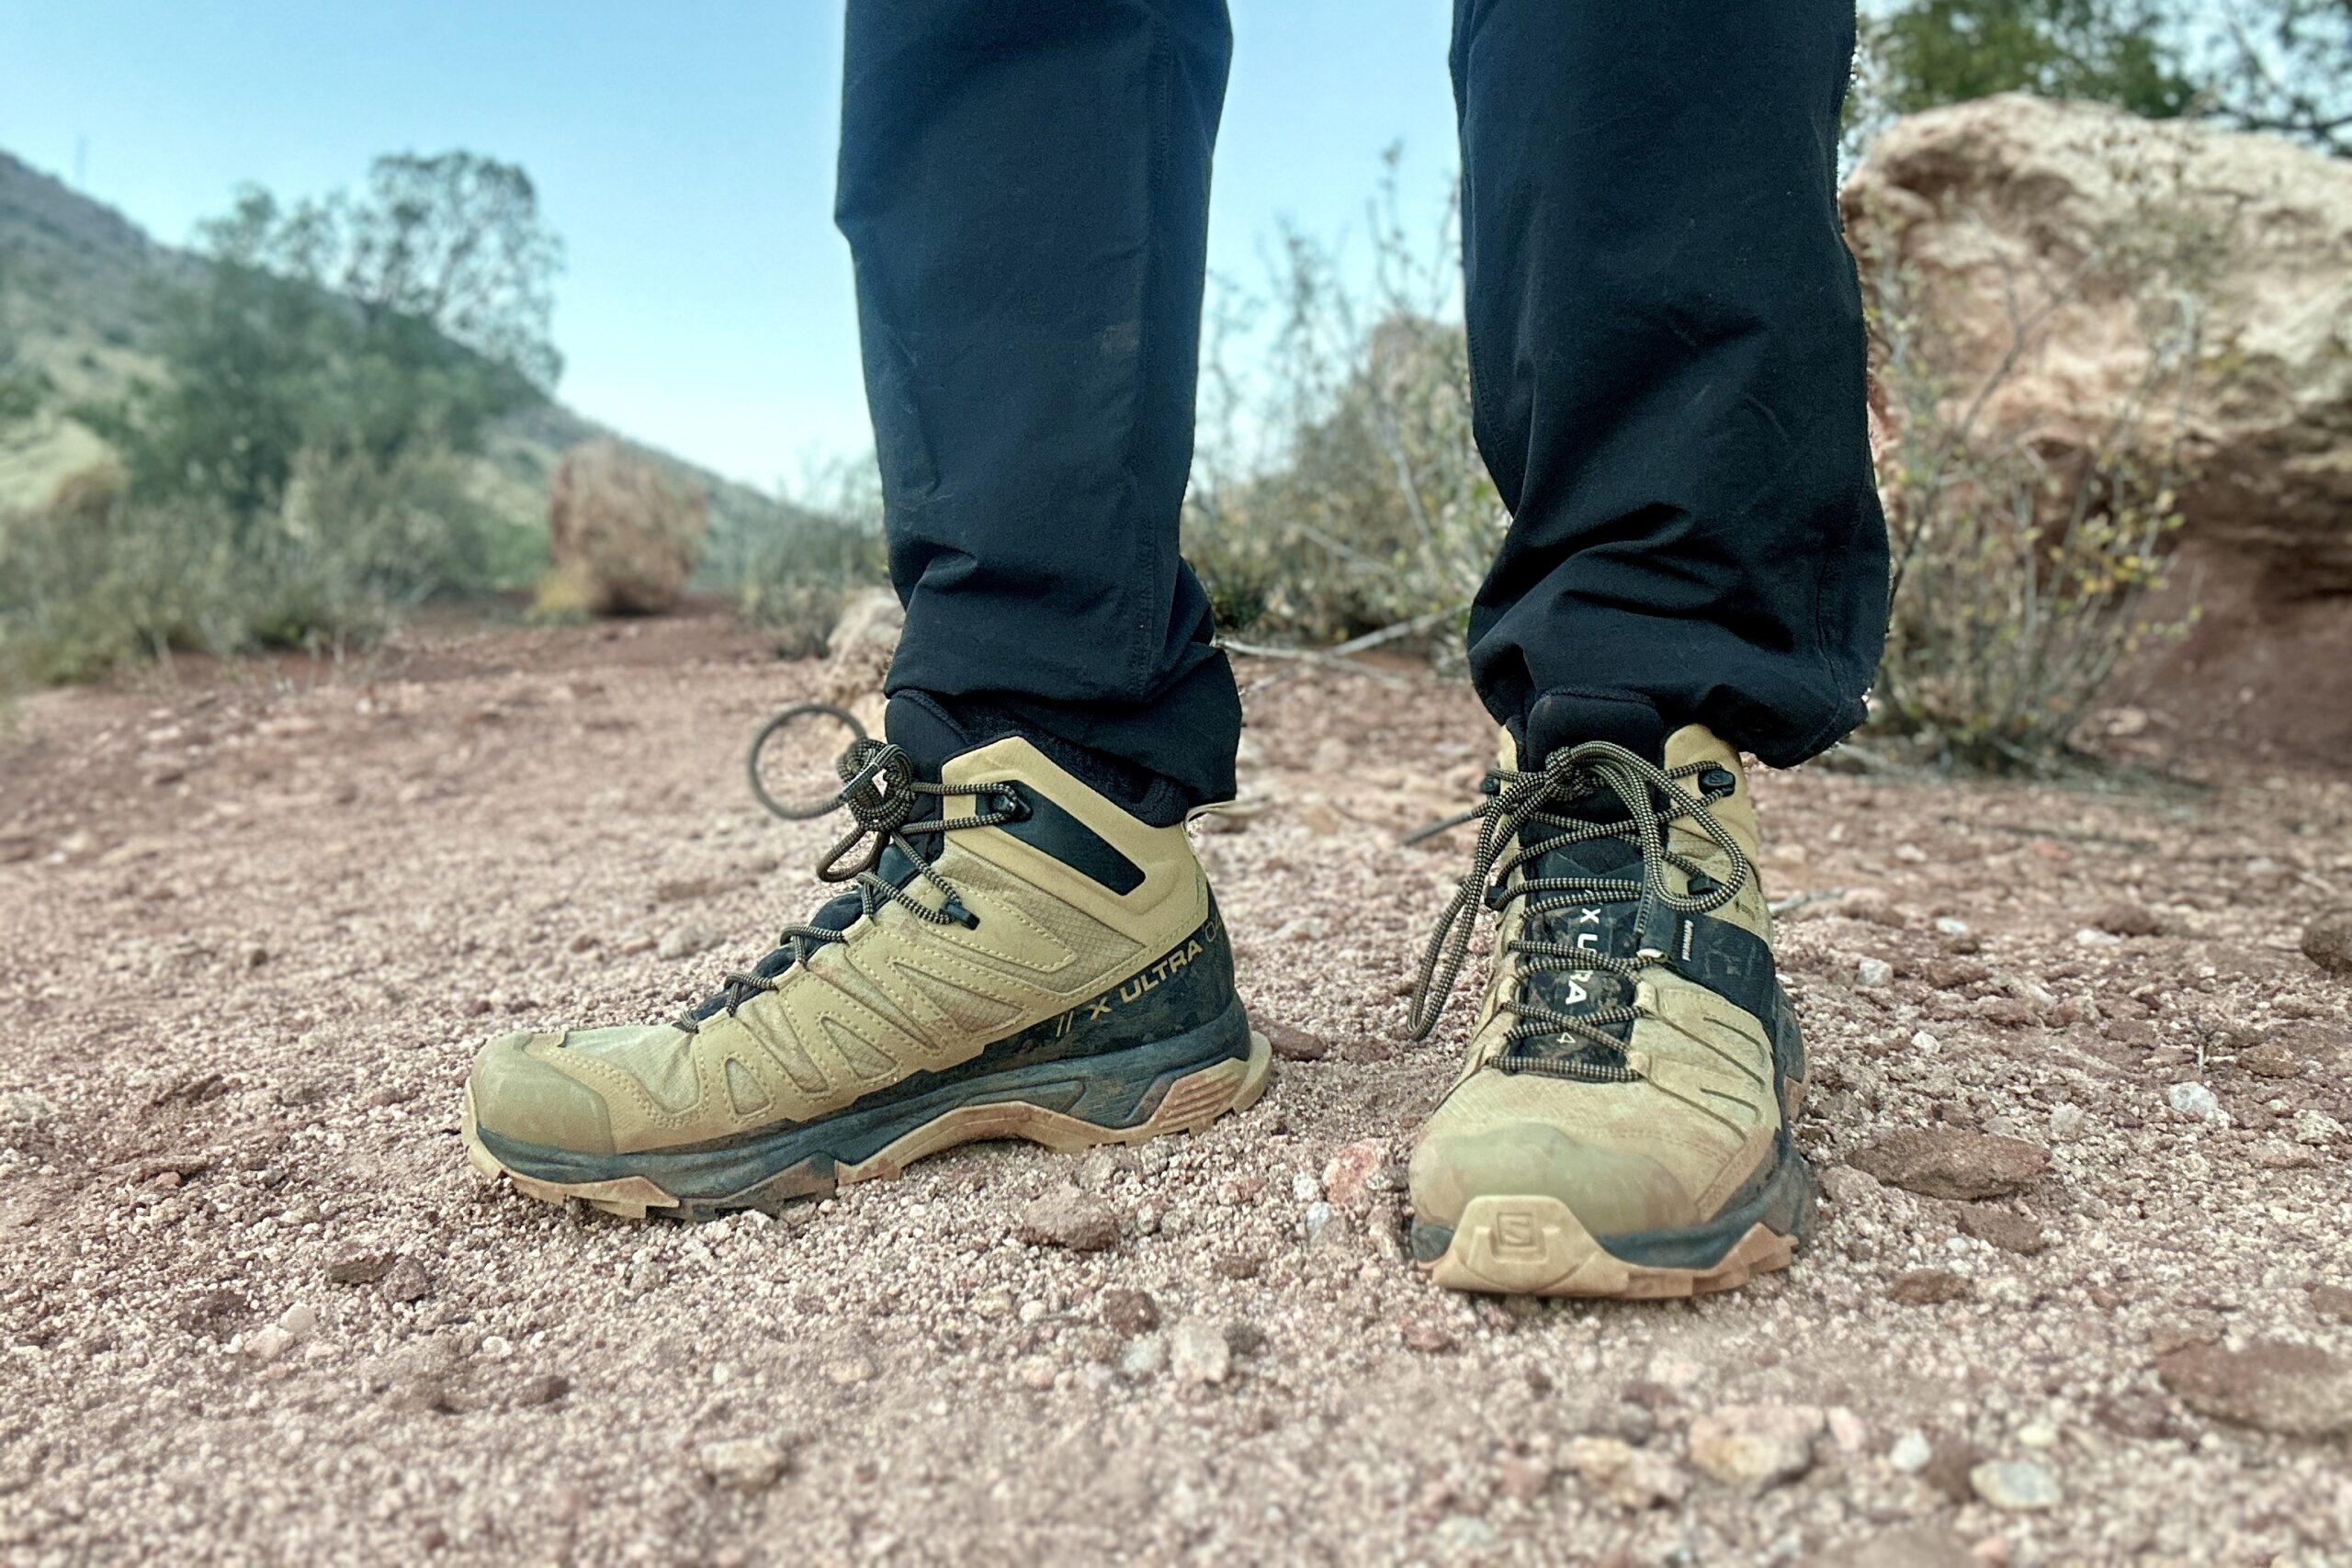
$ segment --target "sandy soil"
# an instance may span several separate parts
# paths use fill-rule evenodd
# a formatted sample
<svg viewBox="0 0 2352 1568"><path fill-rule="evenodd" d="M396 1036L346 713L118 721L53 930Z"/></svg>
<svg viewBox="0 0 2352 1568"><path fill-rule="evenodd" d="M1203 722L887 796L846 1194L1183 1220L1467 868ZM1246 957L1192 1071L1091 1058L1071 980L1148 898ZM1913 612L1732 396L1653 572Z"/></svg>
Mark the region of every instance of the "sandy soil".
<svg viewBox="0 0 2352 1568"><path fill-rule="evenodd" d="M451 1121L470 1049L492 1029L663 1015L805 911L824 824L776 825L742 786L741 750L758 719L815 681L715 618L552 632L422 631L340 672L300 664L30 700L0 765L0 1553L8 1562L2312 1562L2352 1561L2352 1204L2346 1198L2352 990L2296 951L2307 919L2352 897L2352 786L2301 773L2120 794L1863 777L1820 769L1760 778L1770 892L1793 897L1781 950L1818 1069L1802 1136L1825 1168L1822 1233L1794 1271L1730 1298L1596 1308L1448 1297L1400 1261L1389 1168L1451 1070L1474 985L1428 1046L1397 1043L1408 971L1467 844L1396 848L1398 834L1462 801L1489 742L1467 694L1420 677L1311 671L1253 694L1245 788L1261 808L1202 843L1240 944L1245 994L1295 1053L1260 1107L1203 1136L1076 1162L1015 1145L975 1147L774 1219L646 1225L526 1203L467 1168ZM1117 1245L1084 1253L1021 1239L1029 1205L1072 1178L1119 1217ZM2026 1141L2049 1165L2014 1193L2015 1148L1967 1138L1940 1172L1894 1169L1878 1139L1928 1126Z"/></svg>

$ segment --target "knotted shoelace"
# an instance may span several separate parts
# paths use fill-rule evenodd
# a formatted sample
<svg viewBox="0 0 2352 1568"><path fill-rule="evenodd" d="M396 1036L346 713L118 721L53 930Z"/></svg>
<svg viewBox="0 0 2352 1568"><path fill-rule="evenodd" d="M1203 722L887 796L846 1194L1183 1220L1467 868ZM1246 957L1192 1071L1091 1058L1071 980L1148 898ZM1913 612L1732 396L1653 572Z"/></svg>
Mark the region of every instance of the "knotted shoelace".
<svg viewBox="0 0 2352 1568"><path fill-rule="evenodd" d="M920 780L910 759L896 745L861 736L841 753L834 766L842 784L818 816L846 807L854 823L820 860L815 873L822 883L851 883L857 904L854 915L838 899L819 911L850 915L837 925L805 923L785 927L773 952L753 969L729 972L718 993L673 1021L680 1030L693 1034L708 1017L732 1013L752 996L775 990L793 964L805 964L820 947L845 940L846 930L858 918L872 919L886 904L897 904L928 924L976 926L978 919L963 906L958 891L933 865L944 835L960 830L992 827L1025 817L1026 807L1008 786L981 784L946 786ZM964 795L992 803L994 807L956 818L939 816L917 821L913 815L922 802ZM884 854L896 848L912 866L916 876L894 882L876 873ZM913 896L910 890L917 878L931 885L943 898L937 909ZM916 848L916 838L933 841L929 855Z"/></svg>
<svg viewBox="0 0 2352 1568"><path fill-rule="evenodd" d="M1475 819L1482 825L1470 869L1432 933L1419 971L1408 1014L1412 1037L1424 1038L1435 1028L1464 966L1482 904L1501 919L1513 900L1525 900L1521 934L1505 944L1498 962L1518 959L1521 982L1498 1006L1514 1020L1491 1064L1506 1069L1612 1082L1634 1077L1614 1029L1632 1025L1640 1014L1630 1002L1570 1013L1546 1004L1527 981L1537 973L1609 974L1623 980L1629 998L1643 968L1669 958L1678 918L1708 913L1732 901L1753 871L1747 857L1710 809L1736 787L1727 771L1704 761L1668 770L1613 742L1595 741L1555 752L1540 770L1491 769L1481 784L1487 798L1474 809L1414 835L1415 840ZM1523 933L1546 928L1539 918L1623 901L1638 903L1636 953L1628 959ZM1640 850L1641 877L1513 875L1560 847L1609 839L1629 840ZM1686 818L1729 859L1730 875L1719 883L1702 865L1668 847L1668 828ZM1623 803L1626 821L1598 821L1565 808L1603 788ZM1725 773L1724 785L1687 794L1679 782L1713 772ZM1705 891L1676 893L1666 881L1667 866L1679 868Z"/></svg>

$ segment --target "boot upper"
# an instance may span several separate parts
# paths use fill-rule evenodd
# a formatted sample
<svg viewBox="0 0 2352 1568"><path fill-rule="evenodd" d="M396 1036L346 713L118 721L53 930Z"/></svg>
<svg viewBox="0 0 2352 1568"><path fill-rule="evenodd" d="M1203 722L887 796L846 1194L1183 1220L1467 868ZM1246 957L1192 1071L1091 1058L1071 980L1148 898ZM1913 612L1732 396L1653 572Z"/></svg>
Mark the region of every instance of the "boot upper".
<svg viewBox="0 0 2352 1568"><path fill-rule="evenodd" d="M1704 806L1737 859L1691 815L1674 815L1664 824L1663 854L1645 863L1633 829L1544 852L1560 830L1537 820L1522 827L1512 848L1525 852L1488 901L1499 906L1493 969L1458 1077L1419 1137L1410 1168L1414 1209L1422 1224L1451 1225L1472 1198L1493 1194L1557 1197L1594 1235L1618 1235L1700 1225L1725 1209L1770 1166L1782 1119L1783 1084L1773 1016L1781 1006L1770 960L1771 919L1754 866L1758 827L1738 755L1702 727L1689 726L1667 738L1664 761L1671 787ZM1689 902L1730 886L1733 896L1702 913L1653 910L1645 934L1640 900L1623 897L1626 881L1647 881ZM1540 1033L1544 1020L1617 1015L1605 1048L1572 1032ZM1633 973L1574 968L1578 950L1608 954ZM1506 736L1502 770L1516 763Z"/></svg>
<svg viewBox="0 0 2352 1568"><path fill-rule="evenodd" d="M905 898L944 919L928 919L896 900L868 901L831 940L782 947L756 970L765 988L737 987L682 1022L504 1035L481 1051L469 1086L482 1128L518 1142L603 1155L716 1143L782 1122L811 1122L923 1075L947 1075L1009 1041L1033 1055L1052 1053L1066 1015L1111 1011L1181 970L1200 952L1204 929L1222 951L1205 880L1182 827L1150 828L1105 800L1016 737L971 750L942 764L943 813L1010 814L1002 823L942 833L926 876L885 856L880 867Z"/></svg>

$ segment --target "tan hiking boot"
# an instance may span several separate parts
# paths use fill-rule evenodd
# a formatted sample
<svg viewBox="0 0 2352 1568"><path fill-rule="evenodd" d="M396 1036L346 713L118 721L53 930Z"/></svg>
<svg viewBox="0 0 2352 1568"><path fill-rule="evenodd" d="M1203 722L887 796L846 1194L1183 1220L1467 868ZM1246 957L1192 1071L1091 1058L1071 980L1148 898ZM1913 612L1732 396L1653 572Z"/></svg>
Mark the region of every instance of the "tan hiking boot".
<svg viewBox="0 0 2352 1568"><path fill-rule="evenodd" d="M700 1215L821 1194L974 1138L1023 1137L1060 1151L1196 1128L1254 1101L1266 1082L1271 1055L1235 996L1230 947L1183 827L1148 827L1086 786L1020 739L1004 739L948 758L927 782L899 747L862 739L842 757L841 797L857 822L819 874L853 886L749 971L731 974L720 994L673 1023L502 1036L481 1049L465 1092L461 1126L471 1162L542 1201L579 1197L609 1213Z"/></svg>
<svg viewBox="0 0 2352 1568"><path fill-rule="evenodd" d="M1519 771L1510 738L1492 775L1475 865L1431 942L1414 1002L1416 1032L1429 1032L1460 969L1481 900L1498 913L1494 974L1459 1077L1419 1136L1410 1165L1413 1253L1439 1283L1462 1290L1565 1296L1679 1296L1735 1287L1758 1272L1785 1267L1812 1224L1814 1179L1787 1126L1804 1095L1804 1045L1770 957L1770 919L1754 865L1756 817L1737 754L1696 725L1667 738L1663 770L1625 747L1600 741L1555 750L1542 770Z"/></svg>

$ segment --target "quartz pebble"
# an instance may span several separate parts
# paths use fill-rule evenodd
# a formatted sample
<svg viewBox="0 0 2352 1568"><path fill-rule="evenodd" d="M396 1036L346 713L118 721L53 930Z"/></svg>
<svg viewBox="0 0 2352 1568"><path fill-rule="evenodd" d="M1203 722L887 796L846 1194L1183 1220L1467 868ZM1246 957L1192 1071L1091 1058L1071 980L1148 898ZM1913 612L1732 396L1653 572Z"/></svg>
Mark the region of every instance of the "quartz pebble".
<svg viewBox="0 0 2352 1568"><path fill-rule="evenodd" d="M2055 1507L2064 1498L2057 1482L2045 1467L2032 1460L1993 1461L1976 1465L1969 1472L1969 1482L1976 1495L1992 1506L2007 1511L2039 1511Z"/></svg>

